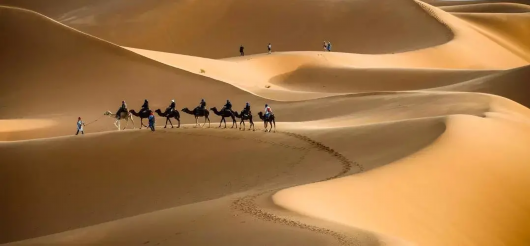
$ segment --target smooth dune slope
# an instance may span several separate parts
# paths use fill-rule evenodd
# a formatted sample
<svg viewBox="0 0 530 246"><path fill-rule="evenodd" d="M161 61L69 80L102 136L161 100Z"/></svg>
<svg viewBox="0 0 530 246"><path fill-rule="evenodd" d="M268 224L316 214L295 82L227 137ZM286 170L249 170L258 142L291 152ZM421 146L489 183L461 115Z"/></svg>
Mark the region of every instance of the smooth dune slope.
<svg viewBox="0 0 530 246"><path fill-rule="evenodd" d="M336 244L336 239L330 235L318 233L285 223L271 223L246 213L247 205L234 204L235 200L264 191L318 180L340 172L341 166L333 156L316 148L307 142L281 134L259 136L255 133L232 132L198 129L187 129L186 131L164 130L153 134L149 131L91 134L82 138L68 137L5 143L0 143L0 153L5 159L0 165L0 184L3 188L0 197L4 201L0 205L0 243L17 242L12 245L59 244L94 244L101 245L174 243L192 245L216 244L221 245L247 245L250 239L253 243L288 245L325 245ZM355 236L359 240L377 240L366 234L350 230L348 236Z"/></svg>
<svg viewBox="0 0 530 246"><path fill-rule="evenodd" d="M530 173L530 168L527 164L530 159L525 147L530 143L530 110L515 103L502 98L495 98L491 105L491 112L484 118L466 115L449 116L444 118L445 131L433 144L411 155L369 172L329 181L301 186L280 191L274 197L274 201L280 205L306 215L355 227L359 227L402 238L419 245L527 245L530 241L527 230L530 225L527 212L530 208L526 193L520 191L530 189L530 183L527 178Z"/></svg>
<svg viewBox="0 0 530 246"><path fill-rule="evenodd" d="M373 54L378 54L408 51L443 44L452 38L451 32L427 14L413 1L406 0L317 1L296 0L287 2L278 0L257 3L249 0L209 1L205 0L193 1L130 1L116 0L90 3L76 0L79 4L70 4L72 8L60 14L51 7L62 4L56 1L44 6L38 1L14 1L4 0L0 3L19 5L44 13L49 9L52 18L83 31L124 46L211 58L220 58L238 56L239 45L244 45L246 54L265 53L268 42L272 43L274 51L322 51L322 41L332 41L334 51Z"/></svg>

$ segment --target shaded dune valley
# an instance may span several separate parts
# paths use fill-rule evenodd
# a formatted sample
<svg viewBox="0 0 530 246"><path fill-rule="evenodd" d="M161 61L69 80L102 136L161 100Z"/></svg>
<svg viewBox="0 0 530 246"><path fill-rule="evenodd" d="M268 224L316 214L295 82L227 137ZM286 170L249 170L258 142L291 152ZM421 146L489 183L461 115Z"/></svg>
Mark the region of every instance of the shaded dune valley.
<svg viewBox="0 0 530 246"><path fill-rule="evenodd" d="M383 0L331 1L169 0L151 1L129 0L0 0L0 241L0 245L161 245L394 246L530 246L530 2ZM122 100L128 109L120 120L115 117ZM146 99L155 121L140 109ZM222 109L229 99L235 114ZM197 110L202 98L206 102L205 111ZM174 111L165 111L174 99ZM265 116L267 104L273 113ZM251 111L243 110L248 102Z"/></svg>

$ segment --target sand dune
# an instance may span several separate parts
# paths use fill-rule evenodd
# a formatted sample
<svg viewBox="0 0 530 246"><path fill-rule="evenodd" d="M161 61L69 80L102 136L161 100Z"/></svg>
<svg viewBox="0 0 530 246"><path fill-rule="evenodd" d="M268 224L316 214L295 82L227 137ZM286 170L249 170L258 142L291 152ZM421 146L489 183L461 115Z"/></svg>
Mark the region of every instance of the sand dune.
<svg viewBox="0 0 530 246"><path fill-rule="evenodd" d="M530 12L530 6L524 4L512 3L479 3L475 4L458 5L441 7L443 10L454 13L462 12L469 13L523 13Z"/></svg>
<svg viewBox="0 0 530 246"><path fill-rule="evenodd" d="M530 96L528 88L530 88L530 83L527 78L530 78L530 67L528 66L497 73L468 81L443 87L435 88L432 90L451 91L463 91L487 93L501 96L510 99L527 107L530 107Z"/></svg>
<svg viewBox="0 0 530 246"><path fill-rule="evenodd" d="M457 13L456 16L465 20L473 25L478 30L485 35L509 50L528 61L530 60L530 14L486 14L464 13Z"/></svg>
<svg viewBox="0 0 530 246"><path fill-rule="evenodd" d="M114 0L110 1L90 3L75 0L77 7L72 2L70 11L56 14L52 17L80 30L124 46L212 58L220 58L238 56L239 45L245 45L247 54L264 53L269 42L273 44L275 51L321 51L323 40L331 41L335 50L343 52L378 54L419 49L441 44L451 40L451 33L442 25L433 19L411 0L341 1L330 2L297 0L288 2L277 0L269 1L256 5L254 1L238 0L215 2L205 0L197 1L171 1L167 0L151 2ZM47 9L43 4L32 1L23 2L3 0L4 3L23 6L41 12ZM57 12L50 8L50 13ZM392 10L400 7L398 12ZM388 42L381 42L383 38Z"/></svg>
<svg viewBox="0 0 530 246"><path fill-rule="evenodd" d="M500 4L433 7L463 3L424 2L403 0L353 1L185 1L88 1L84 0L66 1L0 0L0 4L9 4L35 10L48 16L20 8L0 7L0 54L0 86L0 188L0 230L0 245L70 245L75 244L122 245L355 245L364 246L395 245L529 245L528 229L530 157L526 148L530 143L529 56L526 13L463 13L474 10L511 12L522 5ZM167 107L171 99L176 99L178 109L195 107L203 97L210 107L220 108L228 98L239 112L246 102L251 102L256 131L194 128L194 117L181 112L181 129L163 129L165 118L157 117L157 131L135 130L116 132L112 119L102 115L107 109L114 113L123 99L136 111L146 97L152 109ZM263 122L256 116L266 102L272 106L276 117L277 133L263 133ZM85 136L72 136L78 115L87 123ZM333 52L321 52L322 40L332 40ZM211 113L211 128L216 128L221 118ZM245 44L247 56L238 57L238 45ZM273 42L273 55L265 54L266 43ZM136 128L141 119L134 117Z"/></svg>

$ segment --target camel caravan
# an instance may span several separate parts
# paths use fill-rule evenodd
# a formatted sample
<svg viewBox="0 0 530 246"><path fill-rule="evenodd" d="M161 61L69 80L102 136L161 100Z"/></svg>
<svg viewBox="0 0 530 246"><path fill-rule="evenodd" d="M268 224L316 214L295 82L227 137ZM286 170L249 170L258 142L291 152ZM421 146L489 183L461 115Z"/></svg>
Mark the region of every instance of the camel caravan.
<svg viewBox="0 0 530 246"><path fill-rule="evenodd" d="M239 126L239 130L246 130L245 120L249 122L249 130L255 131L252 114L249 103L247 102L245 107L241 112L233 111L231 102L228 100L221 110L219 110L215 107L213 107L208 110L206 107L206 103L203 98L200 104L192 110L184 108L180 111L194 116L197 124L193 127L204 127L208 120L208 129L210 126L210 110L216 115L222 117L218 128L220 128L224 122L224 128L227 128L226 118L232 119L233 123L231 128L238 128L236 118L240 119ZM174 127L172 119L176 120L177 124L176 128L180 128L180 112L174 109L176 105L174 100L172 100L170 106L164 111L157 109L153 112L149 107L149 103L146 98L140 111L136 112L134 109L128 110L126 103L122 100L122 105L116 113L108 111L103 114L117 120L114 123L118 130L122 130L120 122L121 120L125 120L126 124L123 130L125 130L131 120L134 129L135 129L133 116L140 118L140 130L142 127L151 128L154 130L150 120L155 118L153 117L149 117L156 113L161 117L167 118L166 119L164 128L167 128L168 122L173 129ZM265 113L261 112L258 113L259 118L264 122L264 126L265 132L275 131L275 117L267 103L265 106ZM144 125L143 120L148 118L150 122L150 126ZM201 118L204 117L204 121L202 125L199 122L199 118Z"/></svg>

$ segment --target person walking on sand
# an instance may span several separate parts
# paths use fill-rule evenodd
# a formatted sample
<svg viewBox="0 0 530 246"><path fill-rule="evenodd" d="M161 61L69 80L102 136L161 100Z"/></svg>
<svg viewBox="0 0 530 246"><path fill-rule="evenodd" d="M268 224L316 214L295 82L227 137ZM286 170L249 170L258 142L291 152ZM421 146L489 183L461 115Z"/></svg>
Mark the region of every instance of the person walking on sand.
<svg viewBox="0 0 530 246"><path fill-rule="evenodd" d="M77 126L77 131L75 135L78 135L80 131L82 134L83 136L84 134L83 126L85 126L85 124L81 119L81 117L78 117Z"/></svg>
<svg viewBox="0 0 530 246"><path fill-rule="evenodd" d="M328 52L332 51L331 50L331 42L328 42L327 47Z"/></svg>
<svg viewBox="0 0 530 246"><path fill-rule="evenodd" d="M245 46L241 45L239 50L242 57L243 55L244 57L244 47Z"/></svg>
<svg viewBox="0 0 530 246"><path fill-rule="evenodd" d="M149 128L153 131L155 131L155 117L153 112L150 112L150 114L148 118L149 122Z"/></svg>
<svg viewBox="0 0 530 246"><path fill-rule="evenodd" d="M327 43L325 40L323 43L323 47L324 51L326 51L328 46L327 47Z"/></svg>
<svg viewBox="0 0 530 246"><path fill-rule="evenodd" d="M272 47L270 42L268 45L268 54L271 54L271 51Z"/></svg>

